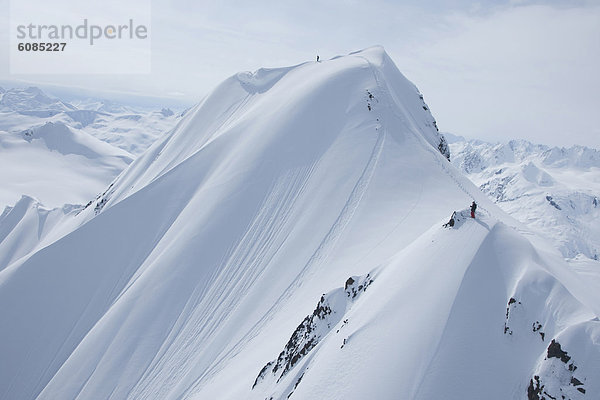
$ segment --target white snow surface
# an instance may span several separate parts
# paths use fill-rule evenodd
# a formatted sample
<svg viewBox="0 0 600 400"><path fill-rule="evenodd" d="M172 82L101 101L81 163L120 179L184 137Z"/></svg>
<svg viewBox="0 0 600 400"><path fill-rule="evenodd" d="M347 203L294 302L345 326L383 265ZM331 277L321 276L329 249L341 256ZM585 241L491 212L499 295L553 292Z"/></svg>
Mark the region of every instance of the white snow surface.
<svg viewBox="0 0 600 400"><path fill-rule="evenodd" d="M574 146L570 148L560 148L534 144L521 140L514 140L507 143L495 144L455 137L450 145L453 164L460 169L504 210L520 221L535 229L549 240L553 242L566 258L570 259L580 255L595 260L600 259L600 151L582 146Z"/></svg>
<svg viewBox="0 0 600 400"><path fill-rule="evenodd" d="M133 162L93 204L75 214L55 212L54 230L24 255L13 235L37 235L33 202L24 197L18 211L29 218L0 219L0 259L12 259L0 272L0 389L0 399L499 399L525 399L532 395L567 393L570 399L600 399L600 296L597 291L598 273L586 265L570 269L558 251L497 207L437 151L440 138L431 115L416 89L398 70L382 48L376 47L326 61L239 74L226 80L184 117L178 127ZM282 353L282 360L294 360L285 374L257 380L261 370ZM479 203L477 219L465 218L452 228L442 228L454 210L463 212L473 199Z"/></svg>

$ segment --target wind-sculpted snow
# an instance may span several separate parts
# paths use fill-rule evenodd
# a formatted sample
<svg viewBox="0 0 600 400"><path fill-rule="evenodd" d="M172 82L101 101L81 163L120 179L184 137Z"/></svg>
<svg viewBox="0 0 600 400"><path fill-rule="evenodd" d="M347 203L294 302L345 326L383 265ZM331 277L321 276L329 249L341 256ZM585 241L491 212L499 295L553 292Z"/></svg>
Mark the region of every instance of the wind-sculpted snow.
<svg viewBox="0 0 600 400"><path fill-rule="evenodd" d="M11 304L0 308L0 399L304 399L493 399L525 398L534 375L546 389L555 387L547 368L540 364L554 339L577 365L574 375L589 398L599 398L597 372L599 297L593 269L581 274L568 268L561 256L545 242L502 212L448 161L434 119L416 87L403 76L380 46L328 60L231 76L184 116L175 129L157 141L75 216L69 214L41 242L0 271L0 304ZM39 220L32 205L16 211L4 241L37 234L27 228ZM454 210L463 210L452 230L442 226ZM474 219L462 214L474 199L479 205Z"/></svg>
<svg viewBox="0 0 600 400"><path fill-rule="evenodd" d="M250 72L242 72L237 74L237 77L242 87L250 93L264 93L272 87L294 67L284 68L270 69L262 68L252 73Z"/></svg>
<svg viewBox="0 0 600 400"><path fill-rule="evenodd" d="M540 253L523 237L502 224L497 224L480 246L465 274L453 304L440 342L416 397L420 399L441 398L455 398L454 393L461 393L461 398L473 399L485 392L488 398L522 398L537 399L564 398L579 399L577 387L585 389L591 399L599 393L600 383L596 378L600 362L600 348L597 341L600 334L600 324L594 312L580 303L572 294L551 275L556 272L552 264L559 261L549 259ZM570 360L560 358L559 343L577 350L577 356ZM579 387L570 382L584 382ZM475 354L479 354L476 362L472 361ZM491 369L498 373L490 374Z"/></svg>

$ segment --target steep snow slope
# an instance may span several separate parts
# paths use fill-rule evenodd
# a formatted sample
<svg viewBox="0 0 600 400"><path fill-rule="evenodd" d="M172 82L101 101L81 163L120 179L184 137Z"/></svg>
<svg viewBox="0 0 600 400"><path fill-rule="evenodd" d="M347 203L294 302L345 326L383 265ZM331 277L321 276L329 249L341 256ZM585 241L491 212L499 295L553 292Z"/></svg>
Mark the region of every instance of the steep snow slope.
<svg viewBox="0 0 600 400"><path fill-rule="evenodd" d="M453 155L452 162L469 176L471 180L493 199L506 211L516 218L538 230L543 235L555 243L565 257L572 258L580 255L596 260L600 257L600 152L594 149L575 145L569 149L535 145L525 141L513 141L503 144L494 144L473 140L469 141L454 136L450 145Z"/></svg>
<svg viewBox="0 0 600 400"><path fill-rule="evenodd" d="M473 399L485 398L498 399L527 398L528 389L536 375L545 387L545 396L583 398L577 387L585 389L591 397L600 390L596 377L600 366L597 340L600 326L593 312L580 304L548 272L539 255L528 242L502 223L485 217L475 221L468 219L461 227L445 230L436 225L372 274L372 282L350 310L332 308L342 312L330 333L309 355L298 361L295 370L268 387L259 381L251 398L307 398L342 399L346 398ZM571 355L568 363L546 359L551 337ZM216 381L196 398L216 397L227 387L224 381ZM581 381L581 386L570 383L573 376ZM241 368L230 375L244 374ZM551 370L548 363L556 364Z"/></svg>
<svg viewBox="0 0 600 400"><path fill-rule="evenodd" d="M68 223L78 228L45 247L12 263L0 273L0 304L14 304L0 310L6 328L0 332L0 398L75 399L284 398L481 398L480 389L491 399L506 399L508 392L521 399L543 387L552 395L563 389L574 400L585 389L587 398L597 397L600 298L588 281L566 268L559 254L548 251L530 233L505 226L515 225L446 160L433 119L416 88L403 77L381 47L322 62L239 74L225 81L183 119L178 128L134 162L99 198ZM469 204L473 198L480 203L480 219L463 219L451 229L441 228L452 212ZM476 379L467 397L451 377L462 369L461 380ZM502 367L515 364L514 371L506 375ZM470 337L474 351L464 351Z"/></svg>
<svg viewBox="0 0 600 400"><path fill-rule="evenodd" d="M106 184L116 177L133 159L132 155L97 139L81 131L72 129L61 123L49 123L19 132L12 133L0 131L0 207L12 205L23 195L34 197L49 207L61 207L66 203L74 203L85 204L98 193L102 191Z"/></svg>

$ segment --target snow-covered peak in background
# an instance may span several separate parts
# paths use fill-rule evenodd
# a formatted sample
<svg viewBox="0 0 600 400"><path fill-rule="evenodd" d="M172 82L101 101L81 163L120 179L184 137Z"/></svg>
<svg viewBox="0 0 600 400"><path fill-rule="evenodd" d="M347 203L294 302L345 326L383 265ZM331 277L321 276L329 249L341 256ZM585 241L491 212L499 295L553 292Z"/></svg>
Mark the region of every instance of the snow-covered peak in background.
<svg viewBox="0 0 600 400"><path fill-rule="evenodd" d="M71 128L61 122L47 122L42 125L29 128L19 132L0 132L0 203L0 209L13 204L24 195L35 198L48 207L61 207L67 203L84 205L98 193L128 165L132 162L134 157L127 152L102 141L78 129Z"/></svg>
<svg viewBox="0 0 600 400"><path fill-rule="evenodd" d="M571 400L599 396L600 384L595 378L600 367L600 298L592 280L569 269L560 254L500 210L447 160L434 120L417 89L399 71L382 48L376 47L330 60L237 74L226 80L183 118L176 128L137 159L89 206L56 227L61 233L11 263L0 272L0 303L14 306L0 308L4 328L0 333L0 398L49 399L311 399L482 398L498 399L568 395ZM474 199L479 203L477 219L465 218L451 228L441 227L455 209L463 211ZM25 223L37 217L26 200L21 208L29 218L13 218L12 231L25 233Z"/></svg>
<svg viewBox="0 0 600 400"><path fill-rule="evenodd" d="M523 163L535 158L536 160L547 166L558 168L563 167L569 167L583 169L600 168L600 151L588 147L576 145L569 148L550 147L546 145L534 144L525 140L511 140L506 143L490 143L478 140L467 140L461 137L448 134L444 134L448 137L452 137L451 146L453 153L453 163L466 173L480 172L485 169L501 165L505 163Z"/></svg>
<svg viewBox="0 0 600 400"><path fill-rule="evenodd" d="M543 159L543 163L546 165L558 168L563 167L574 167L586 170L590 168L600 168L600 151L584 146L575 145L569 148L563 148L553 147L544 152Z"/></svg>
<svg viewBox="0 0 600 400"><path fill-rule="evenodd" d="M52 151L56 151L64 155L72 154L81 155L87 158L97 158L103 155L109 155L122 158L128 165L133 159L130 154L124 151L92 137L82 132L74 130L70 128L61 122L48 122L41 126L23 131L22 135L25 140L29 142L39 139L44 142L44 146Z"/></svg>
<svg viewBox="0 0 600 400"><path fill-rule="evenodd" d="M157 138L174 127L182 115L165 108L135 107L104 99L74 99L69 102L63 101L49 96L36 86L28 88L13 88L0 95L0 130L11 132L19 132L49 122L59 122L76 129L84 129L87 133L137 156L147 149Z"/></svg>
<svg viewBox="0 0 600 400"><path fill-rule="evenodd" d="M0 112L16 111L23 113L41 113L46 110L48 113L66 111L77 109L73 105L64 102L58 99L47 96L43 91L36 87L29 87L25 89L17 88L9 89L2 93L0 100Z"/></svg>
<svg viewBox="0 0 600 400"><path fill-rule="evenodd" d="M83 205L89 202L133 160L159 138L174 127L181 117L168 109L143 110L111 103L113 114L77 103L81 108L76 107L70 103L48 96L39 87L9 89L5 94L0 93L0 208L11 206L23 196L33 197L48 207L60 207L66 203Z"/></svg>
<svg viewBox="0 0 600 400"><path fill-rule="evenodd" d="M569 148L561 148L535 144L522 140L513 140L507 143L488 143L476 140L468 140L453 136L450 146L453 154L452 162L506 211L516 218L534 228L556 244L566 258L573 258L581 255L596 260L600 257L600 151L585 146L573 146Z"/></svg>
<svg viewBox="0 0 600 400"><path fill-rule="evenodd" d="M170 108L162 108L160 112L164 117L169 117L175 114L174 113Z"/></svg>
<svg viewBox="0 0 600 400"><path fill-rule="evenodd" d="M79 109L85 110L89 110L106 113L131 113L133 112L132 108L110 100L104 99L100 99L88 98L74 101L73 100L73 104Z"/></svg>
<svg viewBox="0 0 600 400"><path fill-rule="evenodd" d="M33 197L23 196L14 206L5 208L0 217L0 271L14 261L27 254L50 238L53 228L81 210L82 206L67 204L58 208L48 209Z"/></svg>
<svg viewBox="0 0 600 400"><path fill-rule="evenodd" d="M272 142L286 144L285 153L296 153L296 158L311 155L318 143L335 142L336 134L363 125L363 121L353 122L361 106L371 115L375 115L375 109L382 109L402 119L407 130L437 149L442 139L435 126L435 122L416 87L399 72L387 54L378 47L341 59L335 58L327 63L306 63L293 67L264 69L236 74L222 83L201 103L189 112L176 130L140 158L119 180L115 186L115 201L155 180L177 166L203 151L227 152L220 158L216 157L211 168L219 172L231 169L233 162L239 163L245 159L253 163L259 162L263 169L271 158L290 158L278 152L265 158L261 153L274 150ZM348 105L339 99L341 93L353 96L363 103ZM386 122L374 117L375 133L386 128ZM360 71L362 80L373 80L376 85L352 81ZM381 84L382 75L394 76L393 80ZM295 157L286 161L293 165ZM221 145L232 141L232 146ZM386 103L380 104L384 95Z"/></svg>

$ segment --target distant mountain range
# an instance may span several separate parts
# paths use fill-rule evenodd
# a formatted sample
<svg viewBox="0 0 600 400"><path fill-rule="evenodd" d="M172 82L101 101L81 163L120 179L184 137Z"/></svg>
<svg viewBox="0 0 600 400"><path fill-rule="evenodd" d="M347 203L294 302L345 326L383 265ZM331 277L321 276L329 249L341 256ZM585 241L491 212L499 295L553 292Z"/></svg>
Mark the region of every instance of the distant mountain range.
<svg viewBox="0 0 600 400"><path fill-rule="evenodd" d="M0 89L0 191L0 210L9 205L13 205L22 195L30 196L50 208L76 203L85 204L93 198L135 158L151 145L156 139L175 126L183 113L177 114L167 108L156 110L139 109L100 99L83 99L73 104L48 95L37 87L20 88Z"/></svg>
<svg viewBox="0 0 600 400"><path fill-rule="evenodd" d="M469 177L485 193L503 209L515 218L537 230L541 234L553 242L566 258L585 257L595 260L600 259L600 151L585 146L573 146L569 148L562 148L530 143L523 140L513 140L506 143L495 144L477 140L468 140L461 137L446 134L452 154L452 163Z"/></svg>

